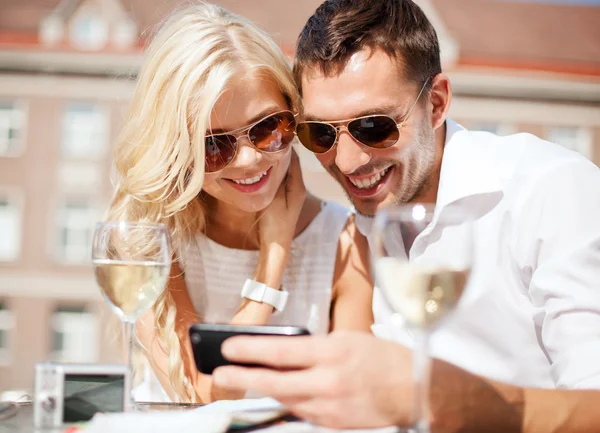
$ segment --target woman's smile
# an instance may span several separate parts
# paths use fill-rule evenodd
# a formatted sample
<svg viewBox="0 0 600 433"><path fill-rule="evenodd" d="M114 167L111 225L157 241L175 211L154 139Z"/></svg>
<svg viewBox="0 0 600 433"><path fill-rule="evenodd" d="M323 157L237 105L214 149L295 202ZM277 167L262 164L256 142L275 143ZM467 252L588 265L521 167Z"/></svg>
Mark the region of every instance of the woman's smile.
<svg viewBox="0 0 600 433"><path fill-rule="evenodd" d="M225 181L232 187L241 192L246 193L254 193L259 191L267 184L269 180L272 167L267 170L244 178L234 179L224 178Z"/></svg>

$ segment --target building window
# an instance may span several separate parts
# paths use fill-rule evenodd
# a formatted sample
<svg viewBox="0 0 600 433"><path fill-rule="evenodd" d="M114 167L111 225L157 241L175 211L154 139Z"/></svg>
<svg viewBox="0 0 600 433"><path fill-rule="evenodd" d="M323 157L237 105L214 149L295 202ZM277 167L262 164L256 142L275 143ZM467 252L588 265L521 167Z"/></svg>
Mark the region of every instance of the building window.
<svg viewBox="0 0 600 433"><path fill-rule="evenodd" d="M82 49L92 50L96 50L104 48L108 42L109 32L109 28L108 23L101 14L96 11L91 10L87 11L83 11L76 15L71 23L70 33L73 42Z"/></svg>
<svg viewBox="0 0 600 433"><path fill-rule="evenodd" d="M62 133L62 153L64 157L71 158L96 159L104 155L108 147L107 141L108 137L108 121L106 112L100 107L94 104L88 103L73 103L68 105L64 113Z"/></svg>
<svg viewBox="0 0 600 433"><path fill-rule="evenodd" d="M89 203L82 201L69 201L62 206L59 211L57 217L57 240L58 258L62 261L73 263L85 263L91 260L91 247L93 232L98 215L95 209Z"/></svg>
<svg viewBox="0 0 600 433"><path fill-rule="evenodd" d="M514 128L509 125L504 123L494 122L473 122L469 130L477 131L481 131L488 132L501 136L509 135L514 133Z"/></svg>
<svg viewBox="0 0 600 433"><path fill-rule="evenodd" d="M8 308L5 302L0 301L0 365L6 365L10 364L10 348L9 337L14 325L12 313Z"/></svg>
<svg viewBox="0 0 600 433"><path fill-rule="evenodd" d="M553 127L548 130L547 136L547 140L560 145L568 149L578 152L588 158L592 158L591 151L591 134L587 129L578 127Z"/></svg>
<svg viewBox="0 0 600 433"><path fill-rule="evenodd" d="M60 307L53 312L51 325L52 333L52 351L50 358L56 362L96 362L98 357L97 345L99 340L97 334L97 324L95 316L84 308L72 307Z"/></svg>
<svg viewBox="0 0 600 433"><path fill-rule="evenodd" d="M12 199L8 196L0 196L0 261L13 261L18 259L20 253L21 235L21 209L17 201Z"/></svg>
<svg viewBox="0 0 600 433"><path fill-rule="evenodd" d="M13 156L19 153L22 145L25 126L25 112L14 103L6 102L0 102L0 156Z"/></svg>
<svg viewBox="0 0 600 433"><path fill-rule="evenodd" d="M124 18L118 20L114 25L112 40L115 46L119 48L128 48L133 46L136 42L138 38L138 28L134 20L127 17L122 17Z"/></svg>

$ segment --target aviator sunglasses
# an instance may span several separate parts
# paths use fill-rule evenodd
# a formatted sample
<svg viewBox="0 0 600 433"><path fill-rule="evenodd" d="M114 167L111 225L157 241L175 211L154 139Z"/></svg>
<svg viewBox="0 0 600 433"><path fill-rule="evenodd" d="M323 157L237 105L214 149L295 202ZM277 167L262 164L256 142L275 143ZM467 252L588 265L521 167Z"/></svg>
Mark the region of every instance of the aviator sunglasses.
<svg viewBox="0 0 600 433"><path fill-rule="evenodd" d="M355 140L366 146L377 149L384 149L393 146L399 139L401 129L410 116L426 86L429 80L426 80L412 105L400 123L390 116L384 115L372 115L332 122L311 121L299 122L296 127L296 134L301 144L313 153L322 154L332 149L337 143L342 130L346 130Z"/></svg>
<svg viewBox="0 0 600 433"><path fill-rule="evenodd" d="M296 124L294 114L289 111L281 111L269 115L245 127L225 133L206 135L205 140L205 172L210 173L220 171L232 162L236 155L239 146L238 142L241 137L246 137L251 144L260 151L268 153L275 153L286 149L294 138Z"/></svg>

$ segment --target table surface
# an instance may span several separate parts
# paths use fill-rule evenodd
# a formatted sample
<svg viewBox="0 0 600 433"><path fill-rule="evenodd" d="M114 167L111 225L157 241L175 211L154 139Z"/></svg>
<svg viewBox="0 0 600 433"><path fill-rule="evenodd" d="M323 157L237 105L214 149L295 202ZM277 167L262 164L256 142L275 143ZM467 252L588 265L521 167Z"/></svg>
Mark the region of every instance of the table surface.
<svg viewBox="0 0 600 433"><path fill-rule="evenodd" d="M66 428L65 427L57 429L38 429L33 426L33 406L29 403L19 404L19 408L15 416L0 422L0 433L63 433ZM147 406L152 410L180 410L183 408L164 404L153 404Z"/></svg>
<svg viewBox="0 0 600 433"><path fill-rule="evenodd" d="M15 416L8 419L0 421L0 433L28 433L39 432L33 426L33 410L31 404L21 404ZM48 430L48 433L55 433L51 430Z"/></svg>
<svg viewBox="0 0 600 433"><path fill-rule="evenodd" d="M21 404L17 413L11 418L4 420L0 420L0 433L63 433L66 428L54 429L36 429L33 425L33 408L31 404ZM315 426L305 422L297 421L277 424L268 427L252 429L252 433L334 433L345 432L340 430L336 430ZM352 430L351 433L400 433L403 431L393 427L371 430ZM179 408L158 404L153 404L148 406L152 410L182 410Z"/></svg>

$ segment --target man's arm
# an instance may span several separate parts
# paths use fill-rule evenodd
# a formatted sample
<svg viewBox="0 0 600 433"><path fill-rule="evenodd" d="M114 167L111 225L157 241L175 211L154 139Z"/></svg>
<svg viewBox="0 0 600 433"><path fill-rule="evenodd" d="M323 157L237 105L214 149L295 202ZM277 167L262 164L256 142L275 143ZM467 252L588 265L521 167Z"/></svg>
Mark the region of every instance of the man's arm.
<svg viewBox="0 0 600 433"><path fill-rule="evenodd" d="M539 332L540 342L551 363L551 372L557 387L600 389L600 170L590 162L581 158L575 158L550 170L537 181L525 196L526 206L521 206L521 213L516 216L518 231L514 253L528 288L527 294L534 309L533 319Z"/></svg>
<svg viewBox="0 0 600 433"><path fill-rule="evenodd" d="M408 426L412 423L412 355L409 350L393 342L377 339L369 334L356 332L343 332L324 337L296 337L288 339L277 338L241 337L229 339L223 346L224 354L233 361L259 363L275 369L229 366L216 369L214 381L223 387L252 389L277 399L287 406L297 415L316 424L337 428L371 428L391 425ZM600 392L592 391L544 390L524 389L480 378L442 361L435 360L433 364L430 397L432 431L436 433L469 432L511 433L600 432ZM296 370L279 371L275 368L291 368Z"/></svg>
<svg viewBox="0 0 600 433"><path fill-rule="evenodd" d="M596 391L520 388L475 376L448 363L436 360L433 364L431 394L432 416L432 432L498 432L543 433L566 432L570 433L587 432L600 432L600 413L597 408L600 403L600 392Z"/></svg>

